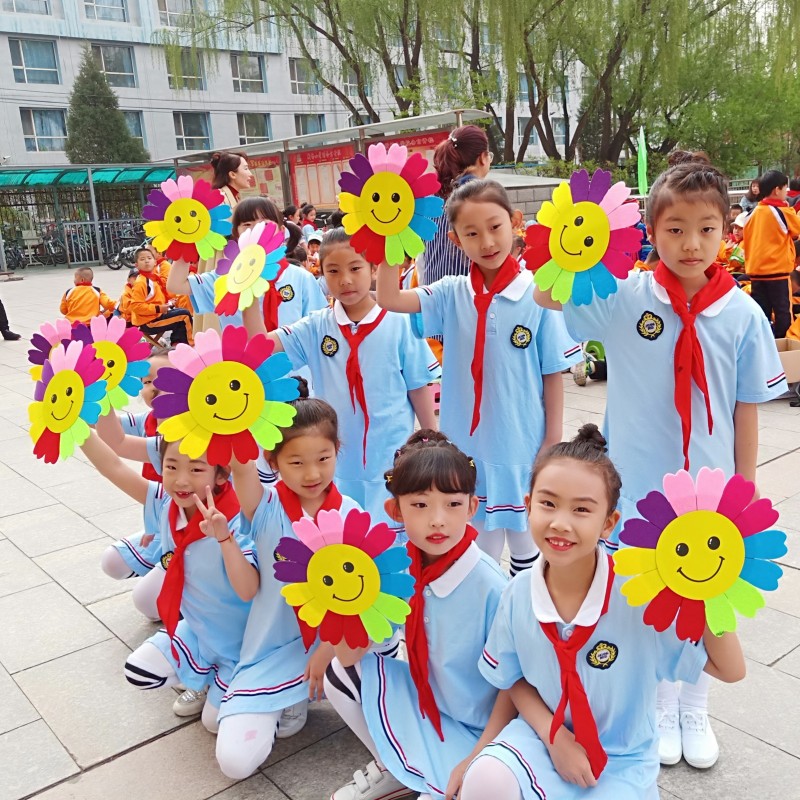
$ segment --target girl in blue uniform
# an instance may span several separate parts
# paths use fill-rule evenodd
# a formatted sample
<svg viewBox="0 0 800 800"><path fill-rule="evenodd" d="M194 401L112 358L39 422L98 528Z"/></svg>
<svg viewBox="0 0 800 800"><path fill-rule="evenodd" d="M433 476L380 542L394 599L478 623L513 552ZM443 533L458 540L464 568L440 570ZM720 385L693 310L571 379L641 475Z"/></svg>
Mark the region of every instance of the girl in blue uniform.
<svg viewBox="0 0 800 800"><path fill-rule="evenodd" d="M476 666L506 581L501 569L473 543L477 533L468 523L477 508L475 464L442 434L429 429L415 432L397 454L386 479L392 498L386 501L387 513L405 526L415 591L405 629L409 662L389 659L341 644L335 647L337 657L326 671L325 695L375 758L353 781L333 794L331 800L385 800L416 792L423 798L453 796L471 759L517 714L506 692L499 693L482 678Z"/></svg>
<svg viewBox="0 0 800 800"><path fill-rule="evenodd" d="M406 317L380 309L370 291L376 269L350 247L350 238L341 227L326 233L320 252L321 268L335 302L332 308L312 313L300 321L269 334L279 350L285 350L295 368L310 366L315 390L333 406L338 416L342 446L336 470L337 485L363 507L375 522L382 521L397 525L385 515L384 504L388 496L382 475L392 456L413 431L415 413L422 427L435 427L433 401L428 384L438 378L441 368L426 342L416 339ZM259 315L252 307L243 314L251 335L264 330Z"/></svg>
<svg viewBox="0 0 800 800"><path fill-rule="evenodd" d="M399 289L396 270L383 263L379 269L377 287L379 304L386 309L414 314L415 332L422 336L444 335L447 351L441 390L440 427L460 449L473 454L477 467L477 479L479 547L499 561L506 541L510 549L512 575L531 566L537 554L527 533L524 502L530 465L540 449L561 440L563 416L563 387L560 373L579 359L581 348L567 336L561 317L539 308L532 298L532 273L521 268L511 254L514 235L511 222L513 211L504 189L493 181L473 180L454 190L446 206L453 241L473 262L468 276L449 276L429 286L410 291Z"/></svg>
<svg viewBox="0 0 800 800"><path fill-rule="evenodd" d="M216 732L219 706L238 659L251 602L258 585L257 563L249 538L239 532L239 504L229 480L229 468L210 466L204 456L193 460L179 451L179 441L163 445L163 484L149 481L129 468L93 431L81 449L102 475L145 508L145 516L156 520L164 553L156 570L165 571L157 608L165 626L132 653L125 664L125 676L130 683L144 690L181 684L197 692L209 686L201 721L210 732Z"/></svg>
<svg viewBox="0 0 800 800"><path fill-rule="evenodd" d="M746 665L737 636L731 632L716 638L707 627L701 643L678 640L673 627L661 633L643 623L643 607L630 607L621 593L611 559L600 542L610 535L618 520L619 474L606 454L605 443L596 426L589 424L570 442L558 444L535 461L527 503L531 535L543 554L533 569L512 581L503 595L480 662L482 675L498 689L507 689L520 715L497 734L467 770L458 800L542 800L549 797L570 800L658 800L658 767L655 697L657 681L664 679L696 681L702 671L728 683L743 679Z"/></svg>
<svg viewBox="0 0 800 800"><path fill-rule="evenodd" d="M647 215L648 237L661 258L654 271L630 274L606 300L595 299L589 306L563 305L568 332L578 340L601 339L608 357L608 394L604 433L609 442L610 455L622 475L621 524L635 513L635 502L661 487L663 475L685 468L695 476L701 467L721 468L729 478L736 472L756 483L758 435L757 404L779 397L788 388L768 322L757 305L715 261L728 218L727 182L703 154L674 153L670 168L655 181L648 199ZM708 680L703 678L699 685L659 686L659 720L662 764L675 764L683 757L696 768L708 768L716 762L719 750L707 716ZM536 301L553 309L562 307L537 288ZM619 525L611 537L611 547L617 547Z"/></svg>

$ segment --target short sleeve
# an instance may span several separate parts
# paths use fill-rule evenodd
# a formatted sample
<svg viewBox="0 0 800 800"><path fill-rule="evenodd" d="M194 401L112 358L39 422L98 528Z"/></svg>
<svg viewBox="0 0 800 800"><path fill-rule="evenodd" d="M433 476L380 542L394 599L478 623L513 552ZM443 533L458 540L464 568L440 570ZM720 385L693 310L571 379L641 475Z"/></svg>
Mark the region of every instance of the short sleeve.
<svg viewBox="0 0 800 800"><path fill-rule="evenodd" d="M705 647L702 641L695 643L678 639L674 626L660 633L652 629L652 634L655 638L657 674L658 680L684 681L693 685L700 677L708 660Z"/></svg>
<svg viewBox="0 0 800 800"><path fill-rule="evenodd" d="M510 689L523 675L522 668L517 654L511 629L512 592L510 584L502 597L491 627L488 638L479 663L479 669L484 678L491 684L499 689Z"/></svg>
<svg viewBox="0 0 800 800"><path fill-rule="evenodd" d="M452 310L457 279L452 276L448 276L428 286L419 287L415 290L419 298L421 309L420 313L414 315L413 328L415 335L422 337L429 337L444 334L445 315L448 310Z"/></svg>
<svg viewBox="0 0 800 800"><path fill-rule="evenodd" d="M571 301L563 305L563 314L568 334L576 341L580 342L595 339L603 341L606 337L607 329L610 323L620 294L624 289L618 283L618 290L604 300L595 297L590 304L577 306Z"/></svg>
<svg viewBox="0 0 800 800"><path fill-rule="evenodd" d="M748 325L738 350L736 367L737 383L736 400L745 403L761 403L781 396L788 388L783 368L777 351L773 334L766 316L760 312L754 315L753 321Z"/></svg>
<svg viewBox="0 0 800 800"><path fill-rule="evenodd" d="M249 531L244 533L241 522L243 518L241 514L237 514L230 522L229 530L230 529L246 560L258 570L260 569L255 546Z"/></svg>
<svg viewBox="0 0 800 800"><path fill-rule="evenodd" d="M145 443L148 457L150 462L158 474L162 476L163 472L160 446L163 436L157 436L147 437Z"/></svg>
<svg viewBox="0 0 800 800"><path fill-rule="evenodd" d="M189 297L195 312L200 314L207 313L213 313L215 308L214 295L214 287L217 277L216 272L211 272L200 274L189 273L188 280L190 291Z"/></svg>
<svg viewBox="0 0 800 800"><path fill-rule="evenodd" d="M161 483L151 480L148 484L146 499L143 507L144 527L145 534L155 534L160 531L161 523L161 516L165 509L167 496L165 494Z"/></svg>
<svg viewBox="0 0 800 800"><path fill-rule="evenodd" d="M278 328L276 332L286 353L290 360L294 370L309 364L308 355L315 337L315 327L311 318L305 317L291 325Z"/></svg>
<svg viewBox="0 0 800 800"><path fill-rule="evenodd" d="M146 413L138 414L132 414L128 412L123 412L118 416L123 432L127 435L139 437L144 437L144 421L147 415Z"/></svg>
<svg viewBox="0 0 800 800"><path fill-rule="evenodd" d="M560 373L581 359L582 353L581 346L569 336L563 315L559 312L548 309L543 309L537 333L537 346L542 374Z"/></svg>
<svg viewBox="0 0 800 800"><path fill-rule="evenodd" d="M400 352L401 366L403 376L407 389L411 391L422 387L441 378L441 367L426 341L415 337L411 331L410 321L403 319L403 334L402 339L398 344Z"/></svg>
<svg viewBox="0 0 800 800"><path fill-rule="evenodd" d="M265 488L260 501L254 513L251 522L242 512L239 517L240 534L252 543L256 542L262 533L277 523L275 517L280 505L277 494L273 491Z"/></svg>

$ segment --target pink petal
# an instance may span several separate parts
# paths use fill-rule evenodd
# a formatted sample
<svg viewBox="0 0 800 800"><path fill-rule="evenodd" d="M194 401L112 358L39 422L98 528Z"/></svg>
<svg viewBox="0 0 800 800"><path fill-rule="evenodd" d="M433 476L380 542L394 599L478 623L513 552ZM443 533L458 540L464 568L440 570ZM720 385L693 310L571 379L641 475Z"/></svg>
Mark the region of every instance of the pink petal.
<svg viewBox="0 0 800 800"><path fill-rule="evenodd" d="M187 175L177 177L177 187L180 197L187 198L191 198L193 193L194 185L193 179Z"/></svg>
<svg viewBox="0 0 800 800"><path fill-rule="evenodd" d="M369 514L353 508L347 515L344 521L343 543L352 546L363 549L363 543L369 531L371 522Z"/></svg>
<svg viewBox="0 0 800 800"><path fill-rule="evenodd" d="M779 517L778 511L773 508L770 500L766 498L761 498L747 507L733 522L739 529L743 537L746 537L762 531L766 530L776 523Z"/></svg>
<svg viewBox="0 0 800 800"><path fill-rule="evenodd" d="M321 535L327 545L343 544L343 520L338 510L322 510L317 515L317 524Z"/></svg>
<svg viewBox="0 0 800 800"><path fill-rule="evenodd" d="M161 183L161 190L171 203L181 198L181 195L175 180L171 178Z"/></svg>
<svg viewBox="0 0 800 800"><path fill-rule="evenodd" d="M104 316L100 315L90 320L90 329L93 341L102 341L108 339L108 325ZM120 320L124 326L125 324L121 317Z"/></svg>
<svg viewBox="0 0 800 800"><path fill-rule="evenodd" d="M386 165L386 169L395 173L400 174L408 158L408 148L393 142L390 147L388 153Z"/></svg>
<svg viewBox="0 0 800 800"><path fill-rule="evenodd" d="M271 355L274 349L274 343L261 333L247 341L242 358L242 363L254 370L258 369Z"/></svg>
<svg viewBox="0 0 800 800"><path fill-rule="evenodd" d="M258 243L266 227L266 222L259 222L250 229L245 231L243 235L239 237L239 246L240 250L254 243Z"/></svg>
<svg viewBox="0 0 800 800"><path fill-rule="evenodd" d="M666 474L663 479L663 491L673 509L678 516L697 510L696 493L694 482L690 474L685 469L673 474Z"/></svg>
<svg viewBox="0 0 800 800"><path fill-rule="evenodd" d="M66 368L66 351L63 345L59 345L52 350L49 356L49 361L54 372L58 372Z"/></svg>
<svg viewBox="0 0 800 800"><path fill-rule="evenodd" d="M642 219L637 205L632 203L627 203L615 209L608 214L610 227L614 230L636 225Z"/></svg>
<svg viewBox="0 0 800 800"><path fill-rule="evenodd" d="M382 144L369 145L368 152L368 159L374 173L381 171L386 171L387 157L387 152L385 146Z"/></svg>
<svg viewBox="0 0 800 800"><path fill-rule="evenodd" d="M642 241L642 233L637 227L627 227L610 231L609 248L627 254L637 254L641 247Z"/></svg>
<svg viewBox="0 0 800 800"><path fill-rule="evenodd" d="M742 475L735 474L728 482L724 488L717 510L721 514L734 521L748 505L754 496L755 486L752 482L746 480Z"/></svg>
<svg viewBox="0 0 800 800"><path fill-rule="evenodd" d="M718 506L726 483L725 472L721 469L711 469L707 467L702 467L698 473L696 478L697 510L717 511Z"/></svg>
<svg viewBox="0 0 800 800"><path fill-rule="evenodd" d="M631 190L621 181L612 186L603 198L598 204L609 216L613 210L622 205L626 199L630 196Z"/></svg>
<svg viewBox="0 0 800 800"><path fill-rule="evenodd" d="M309 519L304 517L296 522L292 523L292 528L297 538L313 552L315 552L325 545L324 539L318 527Z"/></svg>
<svg viewBox="0 0 800 800"><path fill-rule="evenodd" d="M283 233L274 222L270 222L267 226L263 240L260 239L260 243L267 253L269 253L276 249L284 243L284 238Z"/></svg>
<svg viewBox="0 0 800 800"><path fill-rule="evenodd" d="M227 326L222 333L221 355L222 359L228 361L242 362L244 356L248 338L248 334L246 328L239 326Z"/></svg>
<svg viewBox="0 0 800 800"><path fill-rule="evenodd" d="M202 360L197 354L192 347L187 344L182 343L177 345L176 349L168 354L169 361L174 367L192 378L194 378L204 369L205 365Z"/></svg>
<svg viewBox="0 0 800 800"><path fill-rule="evenodd" d="M107 333L109 340L118 344L123 335L126 333L127 329L124 319L121 317L112 316L107 323Z"/></svg>
<svg viewBox="0 0 800 800"><path fill-rule="evenodd" d="M419 198L436 194L441 187L441 185L435 172L431 172L421 176L412 188L413 194L415 198Z"/></svg>
<svg viewBox="0 0 800 800"><path fill-rule="evenodd" d="M415 181L424 174L429 165L422 155L418 153L413 153L406 162L400 174L412 187L413 191Z"/></svg>
<svg viewBox="0 0 800 800"><path fill-rule="evenodd" d="M628 275L634 263L633 259L624 253L609 248L604 255L601 260L604 266L618 279L625 279Z"/></svg>
<svg viewBox="0 0 800 800"><path fill-rule="evenodd" d="M78 359L85 346L82 342L72 341L74 342L69 342L65 350L64 363L65 368L70 369L74 369L78 361ZM92 354L95 354L94 348L91 348Z"/></svg>
<svg viewBox="0 0 800 800"><path fill-rule="evenodd" d="M222 347L219 334L215 329L210 329L199 333L195 337L195 341L194 350L207 367L222 360Z"/></svg>
<svg viewBox="0 0 800 800"><path fill-rule="evenodd" d="M390 529L386 523L377 523L370 531L364 541L362 548L368 555L374 558L382 553L394 544L397 535Z"/></svg>

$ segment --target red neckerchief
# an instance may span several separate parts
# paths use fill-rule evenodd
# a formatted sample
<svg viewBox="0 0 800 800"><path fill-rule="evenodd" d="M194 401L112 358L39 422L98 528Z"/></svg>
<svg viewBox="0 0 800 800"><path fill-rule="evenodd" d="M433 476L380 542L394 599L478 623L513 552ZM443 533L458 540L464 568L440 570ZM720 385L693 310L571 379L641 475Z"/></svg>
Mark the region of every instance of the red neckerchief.
<svg viewBox="0 0 800 800"><path fill-rule="evenodd" d="M199 526L204 517L198 510L194 513L184 528L178 530L177 526L179 506L171 500L168 510L168 518L175 549L169 561L162 587L157 600L157 607L162 621L170 638L171 650L173 656L180 665L180 658L173 642L173 638L180 616L180 608L184 585L184 552L191 543L206 538ZM215 506L229 521L239 513L240 507L238 499L230 482L226 482L219 493L214 496Z"/></svg>
<svg viewBox="0 0 800 800"><path fill-rule="evenodd" d="M550 730L550 742L553 743L557 732L564 723L567 704L571 713L575 741L585 749L595 780L599 777L609 759L600 742L597 726L582 682L577 670L577 653L588 641L593 634L602 616L607 613L615 576L611 557L607 556L609 564L608 578L603 607L597 621L592 626L575 626L572 635L566 640L561 639L555 622L539 623L545 635L554 647L560 670L562 693L558 706L555 711Z"/></svg>
<svg viewBox="0 0 800 800"><path fill-rule="evenodd" d="M144 433L146 437L153 437L157 435L157 427L158 423L153 411L151 411L144 420ZM162 476L156 470L152 463L148 462L143 463L141 474L144 478L151 481L162 482Z"/></svg>
<svg viewBox="0 0 800 800"><path fill-rule="evenodd" d="M93 285L92 281L80 281L75 284L75 286L81 286L92 287Z"/></svg>
<svg viewBox="0 0 800 800"><path fill-rule="evenodd" d="M278 308L283 299L276 286L277 282L282 276L289 264L289 262L284 259L279 262L279 270L275 278L269 282L269 287L264 296L263 303L263 313L265 325L268 332L278 329Z"/></svg>
<svg viewBox="0 0 800 800"><path fill-rule="evenodd" d="M709 280L688 303L686 293L678 278L660 260L654 273L655 281L665 289L669 297L672 308L683 324L674 350L675 405L681 420L684 462L684 469L689 470L689 447L692 425L692 378L703 396L706 405L709 436L714 429L708 385L705 373L703 352L695 328L696 316L726 294L737 285L733 277L718 264L714 264L704 273Z"/></svg>
<svg viewBox="0 0 800 800"><path fill-rule="evenodd" d="M348 382L352 406L355 413L355 405L357 400L364 416L363 455L363 465L366 466L366 455L367 435L369 427L369 417L362 375L359 364L358 351L361 342L379 325L388 311L382 309L374 321L370 323L359 323L353 333L349 324L338 325L350 348L346 364L346 375Z"/></svg>
<svg viewBox="0 0 800 800"><path fill-rule="evenodd" d="M423 717L427 717L442 741L444 741L439 710L429 683L429 654L424 615L424 589L431 583L443 575L466 551L477 536L477 532L473 527L468 525L463 538L451 550L427 567L423 565L423 552L409 541L405 544L411 561L409 572L415 580L414 595L409 601L411 609L405 624L406 644L409 656L410 673L418 694L419 707Z"/></svg>
<svg viewBox="0 0 800 800"><path fill-rule="evenodd" d="M299 496L292 490L281 480L275 485L279 500L284 510L291 522L296 522L303 518L304 514ZM322 505L318 511L327 510L340 510L342 502L342 496L334 483L331 483L328 490ZM316 522L316 513L314 519Z"/></svg>
<svg viewBox="0 0 800 800"><path fill-rule="evenodd" d="M759 202L760 205L771 206L781 208L790 207L787 201L774 198L765 198Z"/></svg>
<svg viewBox="0 0 800 800"><path fill-rule="evenodd" d="M474 302L477 313L475 340L471 370L474 387L474 401L470 435L474 433L480 421L480 411L482 398L485 342L486 334L486 319L488 310L493 298L504 290L510 285L520 272L520 266L516 259L509 254L496 275L491 287L484 292L485 285L483 276L477 265L473 262L470 268L470 279L474 295Z"/></svg>

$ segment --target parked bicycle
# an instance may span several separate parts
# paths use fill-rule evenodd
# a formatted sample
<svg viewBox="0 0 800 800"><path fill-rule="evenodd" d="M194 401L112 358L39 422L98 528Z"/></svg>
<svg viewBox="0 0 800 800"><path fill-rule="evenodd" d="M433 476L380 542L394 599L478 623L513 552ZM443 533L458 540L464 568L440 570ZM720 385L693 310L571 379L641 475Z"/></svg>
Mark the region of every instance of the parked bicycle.
<svg viewBox="0 0 800 800"><path fill-rule="evenodd" d="M106 266L113 270L118 270L124 267L130 269L135 265L135 253L150 241L143 233L139 237L129 236L122 236L116 239L115 243L117 248L116 252L105 255L104 259Z"/></svg>
<svg viewBox="0 0 800 800"><path fill-rule="evenodd" d="M24 269L27 265L27 261L21 249L16 243L10 242L4 242L4 252L6 267L9 270L14 271L18 269Z"/></svg>

